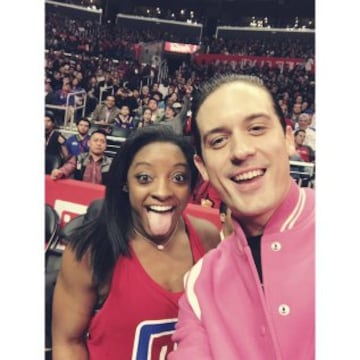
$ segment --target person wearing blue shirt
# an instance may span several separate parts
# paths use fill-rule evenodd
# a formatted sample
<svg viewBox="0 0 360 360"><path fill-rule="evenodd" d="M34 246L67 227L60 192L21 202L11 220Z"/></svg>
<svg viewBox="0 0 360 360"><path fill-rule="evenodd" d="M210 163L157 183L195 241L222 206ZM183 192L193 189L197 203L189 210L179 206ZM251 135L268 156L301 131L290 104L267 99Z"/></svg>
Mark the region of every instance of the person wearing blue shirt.
<svg viewBox="0 0 360 360"><path fill-rule="evenodd" d="M67 138L66 142L66 146L70 154L76 156L80 154L81 153L90 151L89 150L88 144L89 136L89 132L91 124L91 122L86 118L80 118L76 123L78 133L71 136Z"/></svg>

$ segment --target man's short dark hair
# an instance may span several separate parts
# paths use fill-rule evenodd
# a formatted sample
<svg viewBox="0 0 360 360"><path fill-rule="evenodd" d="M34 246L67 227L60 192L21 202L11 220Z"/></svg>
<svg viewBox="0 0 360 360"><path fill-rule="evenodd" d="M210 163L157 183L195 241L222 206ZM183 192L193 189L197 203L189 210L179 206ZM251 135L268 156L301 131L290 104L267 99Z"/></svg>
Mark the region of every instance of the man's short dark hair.
<svg viewBox="0 0 360 360"><path fill-rule="evenodd" d="M93 135L97 133L104 135L105 137L106 138L108 134L102 129L98 129L94 130L93 132L91 132L90 137L91 139Z"/></svg>
<svg viewBox="0 0 360 360"><path fill-rule="evenodd" d="M55 115L52 111L48 110L46 111L45 112L45 117L47 117L54 123L56 123L55 116Z"/></svg>
<svg viewBox="0 0 360 360"><path fill-rule="evenodd" d="M297 136L300 132L304 132L302 133L306 134L306 131L302 129L297 129L294 134L294 136Z"/></svg>
<svg viewBox="0 0 360 360"><path fill-rule="evenodd" d="M196 151L199 156L202 156L201 145L201 139L197 124L197 115L200 107L211 94L223 85L232 83L241 82L250 84L266 91L272 99L274 110L279 120L284 133L286 129L286 123L284 115L278 102L268 88L263 83L262 79L256 76L242 75L231 73L227 73L223 74L219 74L202 84L199 90L193 94L192 109L192 125L191 129Z"/></svg>
<svg viewBox="0 0 360 360"><path fill-rule="evenodd" d="M88 123L89 127L91 127L91 121L87 118L81 118L76 121L76 126L78 126L81 121L84 121Z"/></svg>

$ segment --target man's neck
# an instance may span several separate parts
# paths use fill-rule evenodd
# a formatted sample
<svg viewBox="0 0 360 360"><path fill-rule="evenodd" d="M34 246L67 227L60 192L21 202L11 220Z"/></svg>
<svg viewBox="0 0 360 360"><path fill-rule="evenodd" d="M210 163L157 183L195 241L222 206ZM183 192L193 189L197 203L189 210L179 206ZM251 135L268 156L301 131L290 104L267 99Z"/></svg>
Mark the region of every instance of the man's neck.
<svg viewBox="0 0 360 360"><path fill-rule="evenodd" d="M98 161L103 158L104 154L98 155L95 154L90 152L89 154L95 162Z"/></svg>

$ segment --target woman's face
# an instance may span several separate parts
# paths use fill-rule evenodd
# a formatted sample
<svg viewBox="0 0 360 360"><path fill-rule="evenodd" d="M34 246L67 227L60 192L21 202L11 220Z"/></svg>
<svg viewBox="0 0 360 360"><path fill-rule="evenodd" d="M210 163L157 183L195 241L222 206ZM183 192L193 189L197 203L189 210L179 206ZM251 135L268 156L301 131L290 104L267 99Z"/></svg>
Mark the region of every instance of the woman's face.
<svg viewBox="0 0 360 360"><path fill-rule="evenodd" d="M190 191L191 176L189 167L184 154L178 146L172 143L166 142L155 142L142 147L134 157L129 169L127 179L131 209L135 228L149 238L159 241L166 239L174 231L183 211L187 205L190 195Z"/></svg>
<svg viewBox="0 0 360 360"><path fill-rule="evenodd" d="M144 123L145 122L147 123L151 121L151 119L152 113L150 109L146 109L143 114Z"/></svg>

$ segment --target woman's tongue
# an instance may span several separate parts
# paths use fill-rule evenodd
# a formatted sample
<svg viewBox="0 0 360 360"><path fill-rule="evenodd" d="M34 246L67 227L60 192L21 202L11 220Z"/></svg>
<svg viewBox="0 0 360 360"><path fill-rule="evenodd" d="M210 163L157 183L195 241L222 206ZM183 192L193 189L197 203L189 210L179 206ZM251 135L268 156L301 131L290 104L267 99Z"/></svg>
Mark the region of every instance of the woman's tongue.
<svg viewBox="0 0 360 360"><path fill-rule="evenodd" d="M173 211L163 212L148 211L147 213L149 226L151 231L153 235L158 236L164 235L168 233L171 227L172 223L172 218L174 213Z"/></svg>

